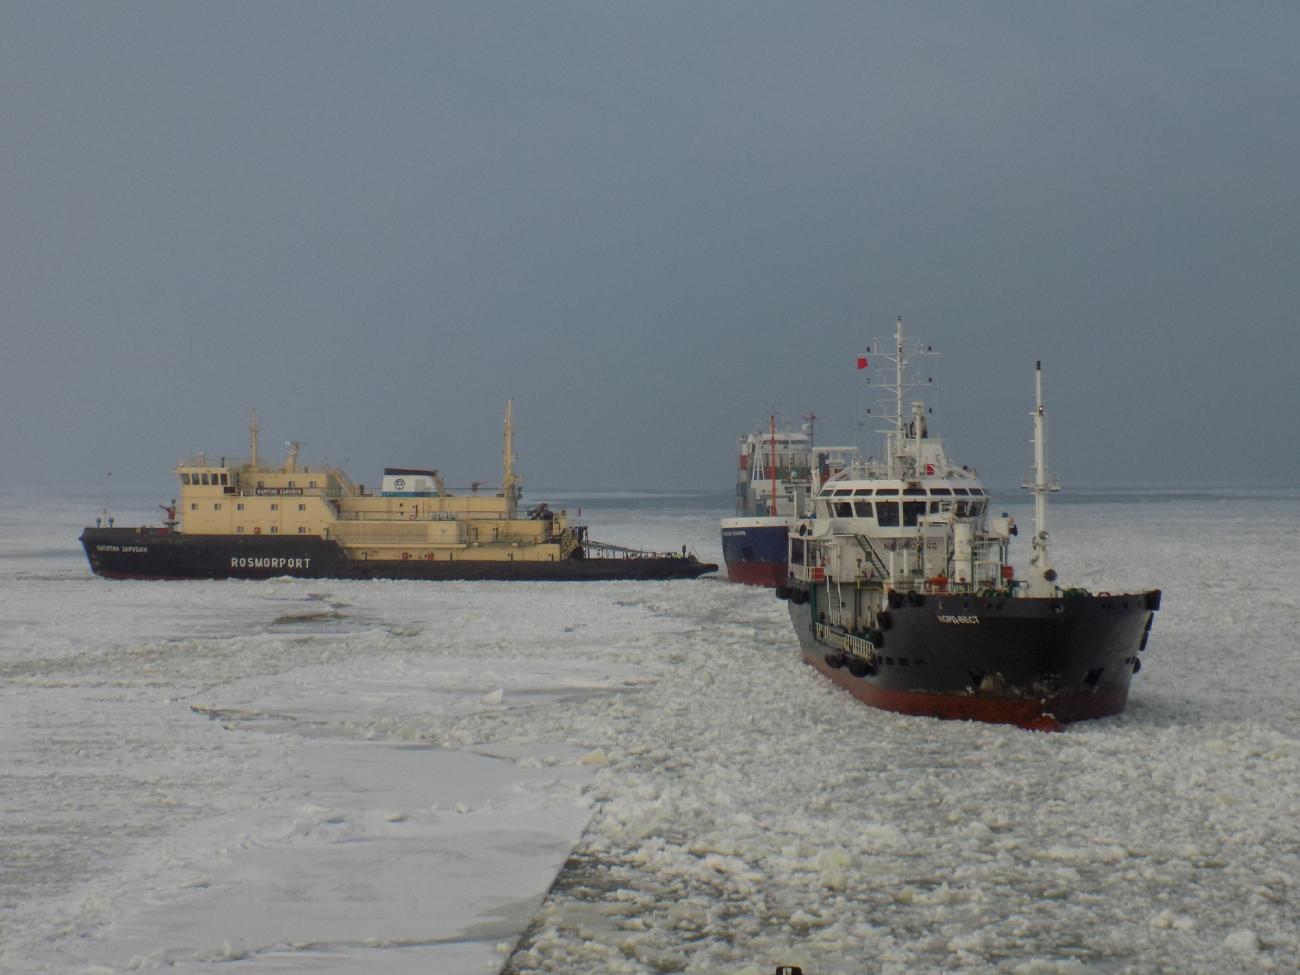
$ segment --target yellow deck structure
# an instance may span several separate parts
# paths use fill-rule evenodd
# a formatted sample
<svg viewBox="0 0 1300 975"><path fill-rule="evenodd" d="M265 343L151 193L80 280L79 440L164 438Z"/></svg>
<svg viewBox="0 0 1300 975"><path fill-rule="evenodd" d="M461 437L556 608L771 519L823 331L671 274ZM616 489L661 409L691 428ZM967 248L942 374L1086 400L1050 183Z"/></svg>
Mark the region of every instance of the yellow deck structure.
<svg viewBox="0 0 1300 975"><path fill-rule="evenodd" d="M354 560L409 560L556 561L571 558L582 543L582 532L569 526L566 511L551 512L544 504L529 511L520 507L522 479L514 470L512 400L506 408L503 480L495 493L452 494L436 470L386 469L382 489L377 493L353 482L338 467L298 465L298 444L293 442L285 463L277 468L259 462L256 410L250 425L250 458L242 459L197 457L176 466L181 493L173 517L174 529L186 535L310 535L338 542Z"/></svg>

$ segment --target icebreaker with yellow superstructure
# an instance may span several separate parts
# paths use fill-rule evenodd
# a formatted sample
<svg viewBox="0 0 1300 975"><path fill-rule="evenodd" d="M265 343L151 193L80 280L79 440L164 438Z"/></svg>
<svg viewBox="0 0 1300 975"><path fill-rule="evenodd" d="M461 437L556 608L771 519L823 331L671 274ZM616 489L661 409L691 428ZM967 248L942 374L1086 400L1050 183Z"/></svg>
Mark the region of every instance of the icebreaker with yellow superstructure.
<svg viewBox="0 0 1300 975"><path fill-rule="evenodd" d="M718 568L687 554L647 552L589 541L584 525L571 524L566 511L553 511L544 503L528 509L521 506L522 478L514 471L512 403L507 403L502 483L496 492L481 491L477 482L467 495L449 492L438 470L386 467L378 493L352 481L338 467L298 465L299 443L294 442L282 467L266 466L259 459L256 411L250 425L250 456L247 460L200 456L178 465L179 499L169 506L163 527L120 528L102 524L87 528L80 537L93 571L105 577L158 579L303 577L342 578L577 580L694 578Z"/></svg>

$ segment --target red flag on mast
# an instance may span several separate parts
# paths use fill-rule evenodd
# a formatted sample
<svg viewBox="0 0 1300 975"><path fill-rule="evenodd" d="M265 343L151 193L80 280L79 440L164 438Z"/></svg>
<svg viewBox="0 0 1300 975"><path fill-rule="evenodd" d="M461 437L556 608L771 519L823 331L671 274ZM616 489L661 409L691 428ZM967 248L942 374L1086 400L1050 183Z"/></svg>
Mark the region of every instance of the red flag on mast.
<svg viewBox="0 0 1300 975"><path fill-rule="evenodd" d="M857 369L861 370L867 368L868 364L868 359L864 356L859 356L857 359Z"/></svg>

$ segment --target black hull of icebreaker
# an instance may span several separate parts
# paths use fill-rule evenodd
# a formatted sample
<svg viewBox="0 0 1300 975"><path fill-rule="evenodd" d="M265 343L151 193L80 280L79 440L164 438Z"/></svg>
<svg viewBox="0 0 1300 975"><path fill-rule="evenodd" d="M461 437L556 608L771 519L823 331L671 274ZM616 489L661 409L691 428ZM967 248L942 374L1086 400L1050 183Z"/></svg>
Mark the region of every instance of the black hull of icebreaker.
<svg viewBox="0 0 1300 975"><path fill-rule="evenodd" d="M351 559L337 542L316 536L242 536L181 534L151 529L119 528L87 528L80 537L92 570L102 577L120 579L183 580L208 579L262 579L284 576L333 579L488 580L543 581L659 580L695 578L718 569L691 556L663 556L612 558L574 558L554 561L449 559L371 560Z"/></svg>
<svg viewBox="0 0 1300 975"><path fill-rule="evenodd" d="M1059 730L1065 723L1117 714L1125 708L1130 681L1139 664L1161 593L1157 591L1124 595L1076 595L1042 598L912 593L910 601L893 592L873 645L868 634L854 634L818 621L820 614L806 591L790 599L789 610L806 662L868 705L909 715L1010 724L1041 730Z"/></svg>

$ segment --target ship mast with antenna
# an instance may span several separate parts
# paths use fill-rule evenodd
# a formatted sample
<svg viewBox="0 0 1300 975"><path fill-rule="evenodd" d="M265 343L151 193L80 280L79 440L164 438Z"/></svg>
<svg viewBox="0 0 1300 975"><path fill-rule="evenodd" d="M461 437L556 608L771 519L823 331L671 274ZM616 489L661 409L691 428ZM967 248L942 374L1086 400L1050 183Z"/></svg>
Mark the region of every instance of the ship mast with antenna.
<svg viewBox="0 0 1300 975"><path fill-rule="evenodd" d="M770 456L771 476L771 501L769 507L769 515L775 517L777 513L777 453L776 448L777 444L775 422L775 413L770 416L771 428L770 442L771 450Z"/></svg>
<svg viewBox="0 0 1300 975"><path fill-rule="evenodd" d="M885 391L894 393L893 415L885 418L893 423L893 428L879 431L886 434L889 477L909 477L909 466L913 473L920 460L919 440L925 436L924 403L918 402L912 403L914 417L910 424L904 418L903 406L905 393L915 388L932 385L932 379L907 382L906 371L912 357L937 354L931 347L922 345L918 339L904 341L902 320L900 315L897 320L892 351L886 351L883 343L876 339L871 350L873 355L893 365L894 381L879 384ZM907 446L909 436L917 441L910 451Z"/></svg>
<svg viewBox="0 0 1300 975"><path fill-rule="evenodd" d="M1059 476L1048 473L1046 462L1045 414L1043 402L1041 361L1037 361L1035 374L1036 382L1036 409L1034 413L1034 430L1035 468L1031 475L1026 475L1021 486L1033 489L1035 496L1035 530L1032 542L1033 553L1030 559L1031 570L1028 580L1029 596L1034 597L1050 597L1055 595L1057 574L1051 564L1049 553L1049 533L1047 527L1047 495L1060 489Z"/></svg>

